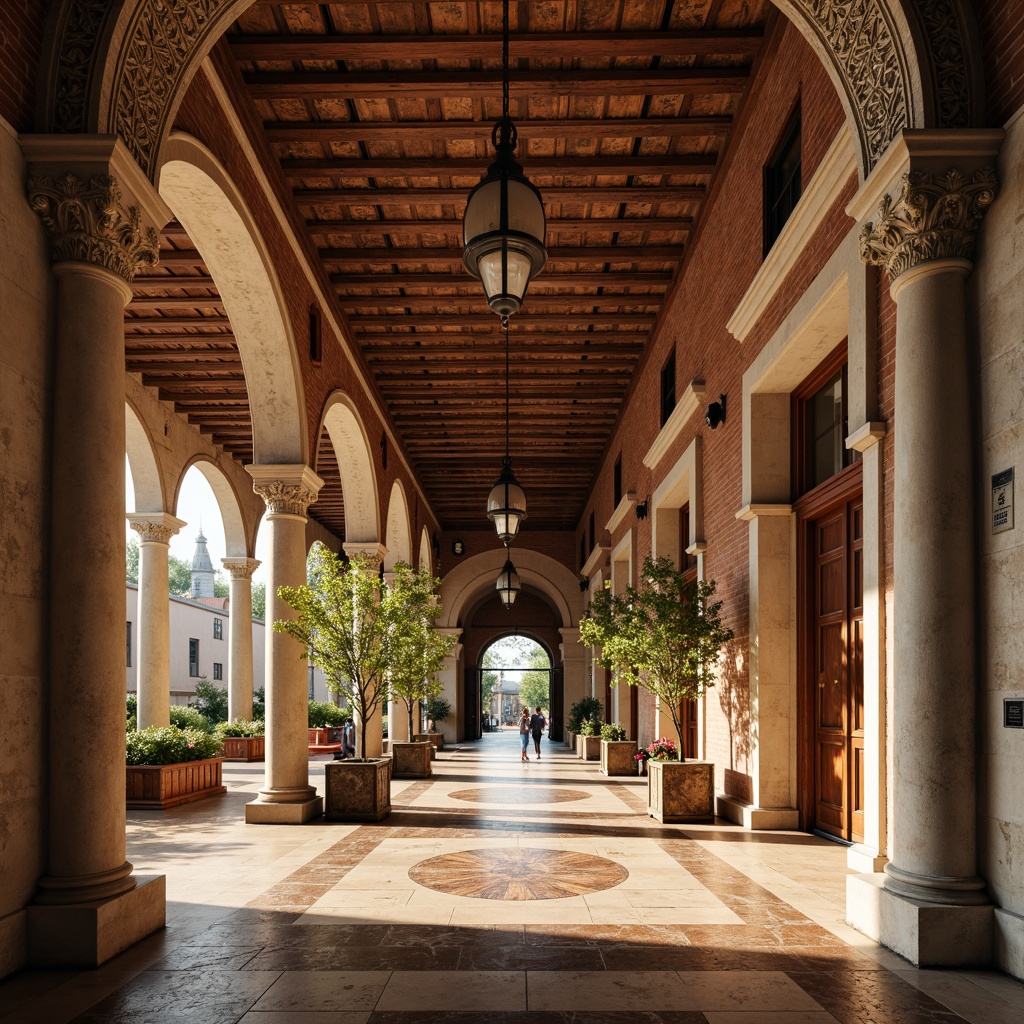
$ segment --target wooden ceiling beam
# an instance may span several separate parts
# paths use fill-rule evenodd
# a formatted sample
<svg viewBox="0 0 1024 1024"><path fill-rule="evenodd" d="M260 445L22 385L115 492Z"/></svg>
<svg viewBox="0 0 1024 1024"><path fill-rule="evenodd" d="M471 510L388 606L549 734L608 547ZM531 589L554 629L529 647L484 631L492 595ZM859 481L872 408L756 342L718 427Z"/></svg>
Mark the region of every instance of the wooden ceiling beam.
<svg viewBox="0 0 1024 1024"><path fill-rule="evenodd" d="M436 231L462 234L462 219L382 219L376 220L307 220L306 227L314 237L330 234L361 234L384 235L396 233L418 234ZM695 220L691 217L608 217L547 219L548 233L561 231L584 232L642 232L667 231L690 232Z"/></svg>
<svg viewBox="0 0 1024 1024"><path fill-rule="evenodd" d="M193 359L186 366L178 361L127 358L126 369L130 372L140 372L150 381L159 379L153 375L168 374L188 374L188 377L172 377L173 380L190 380L193 373L224 375L244 380L241 360L227 360L219 361L200 359Z"/></svg>
<svg viewBox="0 0 1024 1024"><path fill-rule="evenodd" d="M644 245L640 246L592 246L554 247L548 251L548 263L665 262L678 262L683 256L683 247L676 245ZM360 264L387 263L417 263L450 262L462 264L462 249L453 247L439 248L408 247L396 248L367 248L354 246L350 248L325 247L319 250L320 260L329 264L356 263Z"/></svg>
<svg viewBox="0 0 1024 1024"><path fill-rule="evenodd" d="M396 188L342 187L344 188L297 189L292 192L298 204L313 205L324 203L364 206L390 204L408 205L425 204L430 205L441 204L464 205L469 191L450 188ZM700 201L706 196L706 186L699 185L641 186L605 186L601 185L545 187L543 195L546 204L582 202L588 204L685 202Z"/></svg>
<svg viewBox="0 0 1024 1024"><path fill-rule="evenodd" d="M541 386L540 382L532 381L529 387L520 386L511 388L511 396L518 401L529 401L570 400L583 397L584 390L588 401L608 401L621 402L624 396L622 387L597 386L593 382L581 383L579 388L566 386L565 377L553 376L550 385ZM391 388L388 398L389 403L430 401L439 396L440 389L431 387L426 383ZM489 397L472 393L464 395L463 400L480 405L487 402L494 403L498 400L496 395ZM447 403L455 400L452 387L446 387L443 401ZM422 406L423 415L435 415L428 407ZM470 381L470 389L475 386Z"/></svg>
<svg viewBox="0 0 1024 1024"><path fill-rule="evenodd" d="M442 306L468 307L477 312L484 313L489 312L485 297L480 292L470 295L417 295L413 296L389 295L360 296L338 294L338 302L343 309L401 307L413 311L432 311ZM611 294L604 295L567 293L555 295L531 294L525 306L528 310L553 310L564 311L568 316L572 307L631 307L660 308L663 295L659 293L653 295L635 294L631 295Z"/></svg>
<svg viewBox="0 0 1024 1024"><path fill-rule="evenodd" d="M350 156L346 155L319 159L282 159L280 163L283 173L290 178L328 177L339 178L463 176L469 178L479 178L486 169L487 159L434 156L387 158ZM607 155L582 157L525 155L520 158L531 180L545 176L615 176L710 175L717 167L718 153L713 151L671 155L629 156Z"/></svg>
<svg viewBox="0 0 1024 1024"><path fill-rule="evenodd" d="M247 72L243 77L253 99L360 99L413 97L417 99L490 98L501 94L502 79L500 69L481 69L470 71L431 70L427 71L317 72ZM518 71L510 81L510 97L517 100L538 97L681 95L699 95L741 93L750 74L747 67L669 68L646 69L551 69Z"/></svg>
<svg viewBox="0 0 1024 1024"><path fill-rule="evenodd" d="M531 298L539 287L587 287L598 286L608 288L652 287L663 288L670 284L674 276L672 272L650 272L626 271L613 274L602 272L582 272L544 273L531 282ZM331 274L330 278L333 284L350 288L383 288L480 287L479 282L464 271L460 273L366 274L356 272Z"/></svg>
<svg viewBox="0 0 1024 1024"><path fill-rule="evenodd" d="M233 56L240 60L282 61L425 60L458 60L501 59L502 39L500 35L479 33L442 35L237 35L228 37ZM758 51L764 36L755 30L704 30L676 31L524 33L511 36L509 50L510 60L537 59L562 59L569 53L575 58L658 57L670 56L749 55Z"/></svg>
<svg viewBox="0 0 1024 1024"><path fill-rule="evenodd" d="M200 288L216 288L217 286L213 278L205 275L191 276L183 275L179 276L163 275L144 276L140 274L135 277L132 283L133 292L163 289Z"/></svg>
<svg viewBox="0 0 1024 1024"><path fill-rule="evenodd" d="M293 144L302 143L329 144L393 142L445 142L453 140L489 140L492 126L480 121L439 120L418 122L402 121L330 121L296 122L269 121L264 124L265 135L271 143ZM520 143L526 143L531 139L584 140L618 138L704 138L728 133L732 122L729 116L688 117L522 120L516 122Z"/></svg>
<svg viewBox="0 0 1024 1024"><path fill-rule="evenodd" d="M202 316L198 317L137 317L125 320L125 331L133 331L139 329L165 329L187 327L203 327L228 326L230 322L227 316Z"/></svg>
<svg viewBox="0 0 1024 1024"><path fill-rule="evenodd" d="M237 346L233 335L225 333L208 333L198 334L157 334L151 335L133 334L126 338L126 344L136 351L149 351L154 349L170 353L178 350L166 346L179 345L189 346L185 351L195 349L229 353L237 352Z"/></svg>
<svg viewBox="0 0 1024 1024"><path fill-rule="evenodd" d="M224 309L223 300L218 296L134 296L128 306L128 310L155 309L198 308L215 308Z"/></svg>
<svg viewBox="0 0 1024 1024"><path fill-rule="evenodd" d="M469 351L485 351L489 346L498 354L503 354L503 341L499 332L499 322L496 317L489 324L494 330L478 334L396 331L371 337L382 344L367 343L361 346L363 352L368 355L392 352L407 352L411 354L448 354L448 345L452 354ZM584 330L534 331L517 331L513 329L511 336L513 349L542 352L552 348L558 350L568 345L580 345L582 351L600 351L602 347L613 347L627 351L633 346L641 350L646 339L646 335L633 331L588 331ZM423 344L408 344L422 339Z"/></svg>
<svg viewBox="0 0 1024 1024"><path fill-rule="evenodd" d="M558 327L567 325L571 321L596 326L616 326L632 324L645 329L654 325L656 314L630 313L586 313L535 314L521 313L516 315L517 324L523 327L534 326ZM400 325L409 319L403 314L362 314L348 316L349 325L355 329L371 327L387 327ZM484 326L496 323L494 313L468 314L459 313L458 318L460 326ZM418 324L442 326L452 322L452 314L441 314L433 315L423 314L416 317Z"/></svg>
<svg viewBox="0 0 1024 1024"><path fill-rule="evenodd" d="M203 257L194 249L161 249L158 254L159 258L158 265L169 266L199 266L204 264Z"/></svg>

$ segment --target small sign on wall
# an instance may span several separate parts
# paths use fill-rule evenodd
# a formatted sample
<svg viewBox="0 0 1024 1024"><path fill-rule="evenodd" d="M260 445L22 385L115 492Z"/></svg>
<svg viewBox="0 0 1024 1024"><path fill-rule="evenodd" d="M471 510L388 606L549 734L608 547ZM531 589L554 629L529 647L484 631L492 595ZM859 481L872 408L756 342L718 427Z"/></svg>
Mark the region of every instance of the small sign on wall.
<svg viewBox="0 0 1024 1024"><path fill-rule="evenodd" d="M1004 699L1004 727L1009 728L1019 728L1024 729L1024 699Z"/></svg>
<svg viewBox="0 0 1024 1024"><path fill-rule="evenodd" d="M998 533L1014 529L1013 500L1014 469L1010 468L992 476L992 533Z"/></svg>

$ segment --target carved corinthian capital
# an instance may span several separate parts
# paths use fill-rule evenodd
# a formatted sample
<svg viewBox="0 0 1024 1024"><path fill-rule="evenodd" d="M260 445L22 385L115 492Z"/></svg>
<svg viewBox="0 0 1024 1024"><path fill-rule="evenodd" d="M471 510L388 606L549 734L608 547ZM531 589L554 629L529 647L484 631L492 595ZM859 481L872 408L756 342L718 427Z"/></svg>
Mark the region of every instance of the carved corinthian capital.
<svg viewBox="0 0 1024 1024"><path fill-rule="evenodd" d="M968 176L954 169L939 177L923 171L912 171L903 176L900 194L895 201L887 194L879 206L879 222L866 224L861 233L861 257L866 263L885 267L892 280L925 261L948 258L970 259L973 254L975 232L985 212L994 200L997 192L997 178L993 168L984 168Z"/></svg>
<svg viewBox="0 0 1024 1024"><path fill-rule="evenodd" d="M259 560L251 558L224 558L220 561L232 579L241 580L251 580L253 574L261 563Z"/></svg>
<svg viewBox="0 0 1024 1024"><path fill-rule="evenodd" d="M169 544L171 538L177 534L182 527L186 525L184 521L165 513L141 513L127 516L128 522L132 530L136 532L142 542L155 542L163 544Z"/></svg>
<svg viewBox="0 0 1024 1024"><path fill-rule="evenodd" d="M254 482L254 492L263 499L270 514L287 514L305 516L308 507L316 501L317 489L298 483L288 483L280 481Z"/></svg>
<svg viewBox="0 0 1024 1024"><path fill-rule="evenodd" d="M31 207L42 218L50 237L52 262L57 263L69 261L90 263L115 272L129 284L141 266L155 266L158 259L158 236L152 227L142 228L140 211L134 205L124 209L121 204L122 191L113 177L102 175L91 177L87 183L71 173L58 180L40 176L29 179L28 188Z"/></svg>

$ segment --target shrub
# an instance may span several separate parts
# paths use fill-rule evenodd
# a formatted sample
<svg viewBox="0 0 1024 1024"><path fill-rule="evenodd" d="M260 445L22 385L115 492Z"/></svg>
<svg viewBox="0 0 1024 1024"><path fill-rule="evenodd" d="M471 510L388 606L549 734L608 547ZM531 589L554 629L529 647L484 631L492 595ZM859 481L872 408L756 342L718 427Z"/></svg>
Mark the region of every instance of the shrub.
<svg viewBox="0 0 1024 1024"><path fill-rule="evenodd" d="M170 725L182 729L192 729L208 733L212 732L211 725L202 713L196 708L191 705L187 706L170 706Z"/></svg>
<svg viewBox="0 0 1024 1024"><path fill-rule="evenodd" d="M585 696L571 706L566 725L569 731L575 734L579 734L584 721L596 718L600 721L600 715L603 709L602 703L597 698L590 696Z"/></svg>
<svg viewBox="0 0 1024 1024"><path fill-rule="evenodd" d="M254 691L253 700L253 720L265 720L266 716L265 691L265 687L260 687Z"/></svg>
<svg viewBox="0 0 1024 1024"><path fill-rule="evenodd" d="M206 720L211 727L228 719L228 698L227 689L218 687L203 676L195 685L195 699L190 703Z"/></svg>
<svg viewBox="0 0 1024 1024"><path fill-rule="evenodd" d="M602 724L599 718L594 717L587 719L580 724L578 734L584 736L595 736L600 735L602 728Z"/></svg>
<svg viewBox="0 0 1024 1024"><path fill-rule="evenodd" d="M350 715L348 708L339 708L334 703L311 700L308 705L308 728L340 727Z"/></svg>
<svg viewBox="0 0 1024 1024"><path fill-rule="evenodd" d="M434 696L427 699L424 703L425 712L427 719L437 723L445 720L451 716L452 712L452 706L445 698L438 696Z"/></svg>
<svg viewBox="0 0 1024 1024"><path fill-rule="evenodd" d="M126 700L126 731L129 732L136 730L137 726L137 698L136 694L128 694Z"/></svg>
<svg viewBox="0 0 1024 1024"><path fill-rule="evenodd" d="M207 732L194 729L183 729L171 727L151 727L144 730L129 733L127 737L126 764L131 765L163 765L200 760L217 756L221 741Z"/></svg>
<svg viewBox="0 0 1024 1024"><path fill-rule="evenodd" d="M265 735L265 722L261 719L256 719L249 721L238 719L231 722L220 722L215 729L215 735L221 738L228 737L252 737Z"/></svg>
<svg viewBox="0 0 1024 1024"><path fill-rule="evenodd" d="M600 733L602 740L613 742L618 741L625 741L627 738L626 730L617 723L607 723L602 725Z"/></svg>

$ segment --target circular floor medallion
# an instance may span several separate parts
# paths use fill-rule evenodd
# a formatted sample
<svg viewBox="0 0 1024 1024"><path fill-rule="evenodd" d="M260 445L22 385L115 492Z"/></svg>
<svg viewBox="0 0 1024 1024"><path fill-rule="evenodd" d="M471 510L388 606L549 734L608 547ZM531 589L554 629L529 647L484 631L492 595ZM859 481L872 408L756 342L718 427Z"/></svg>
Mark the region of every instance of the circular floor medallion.
<svg viewBox="0 0 1024 1024"><path fill-rule="evenodd" d="M613 861L593 855L549 849L507 848L475 850L435 857L421 862L409 870L409 877L424 887L449 894L482 899L509 901L548 900L588 894L612 888L628 878L628 870Z"/></svg>
<svg viewBox="0 0 1024 1024"><path fill-rule="evenodd" d="M458 790L448 794L453 799L474 803L500 803L518 807L526 805L571 802L586 799L591 795L583 791L568 789L538 788L530 787L493 787Z"/></svg>

